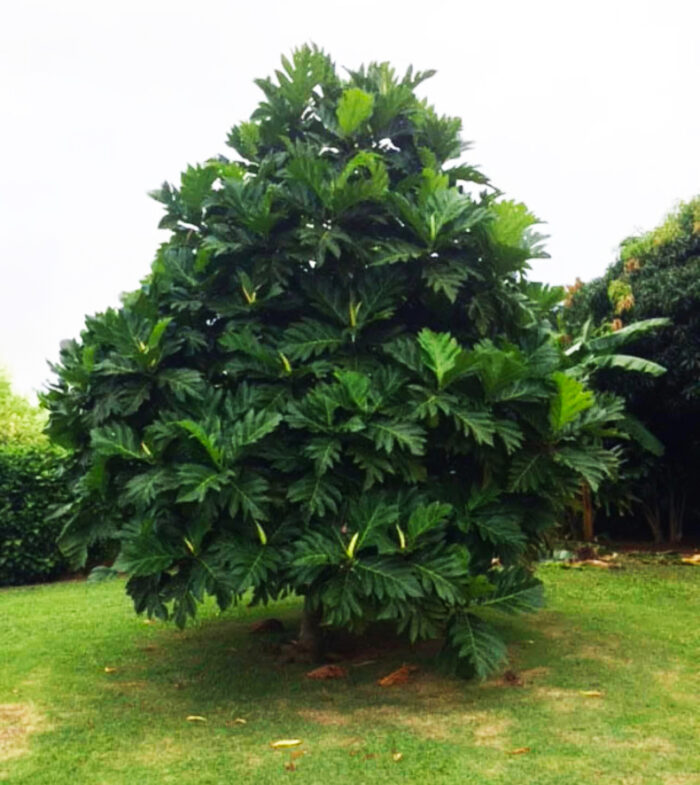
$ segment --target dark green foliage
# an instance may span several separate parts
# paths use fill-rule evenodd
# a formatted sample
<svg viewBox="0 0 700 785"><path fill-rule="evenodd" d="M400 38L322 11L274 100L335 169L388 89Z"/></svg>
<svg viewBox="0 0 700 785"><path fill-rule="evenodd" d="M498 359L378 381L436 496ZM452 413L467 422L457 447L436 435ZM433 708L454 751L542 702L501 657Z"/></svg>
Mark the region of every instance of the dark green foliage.
<svg viewBox="0 0 700 785"><path fill-rule="evenodd" d="M52 579L67 569L67 563L55 544L63 524L49 517L54 504L66 503L68 498L65 486L61 478L61 452L45 444L41 446L0 446L0 586L34 583Z"/></svg>
<svg viewBox="0 0 700 785"><path fill-rule="evenodd" d="M700 248L700 197L680 206L658 229L623 242L619 261L609 267L604 276L580 287L570 296L570 303L564 314L569 330L578 331L587 320L609 332L598 341L622 341L630 330L634 332L636 320L665 317L669 324L663 329L651 332L640 330L624 350L668 369L664 375L630 376L619 372L619 366L609 365L596 375L595 386L625 396L632 415L645 424L666 448L662 457L653 458L634 449L628 456L628 495L651 526L656 538L679 539L686 523L686 535L697 535L700 498L695 480L695 468L700 460ZM625 524L612 519L607 523L624 532ZM635 535L634 519L629 519L626 529ZM645 437L654 452L659 453L658 444Z"/></svg>
<svg viewBox="0 0 700 785"><path fill-rule="evenodd" d="M0 586L39 582L51 579L67 568L66 561L57 548L56 541L62 526L61 522L49 518L54 506L67 502L66 489L61 480L62 451L51 447L42 431L46 421L45 415L26 399L14 393L8 376L0 370Z"/></svg>
<svg viewBox="0 0 700 785"><path fill-rule="evenodd" d="M123 299L123 307L88 319L80 340L63 349L56 384L45 396L52 438L75 451L75 502L68 511L61 548L79 563L94 540L115 536L122 542L115 568L130 573L128 589L137 610L184 624L205 594L214 594L222 608L248 594L260 603L292 591L306 596L306 609L320 612L325 623L357 629L371 620L389 620L413 639L447 634L446 654L482 676L503 658L504 646L480 613L532 610L541 602L540 588L526 568L542 536L585 477L591 484L615 473L617 459L602 441L615 427L582 382L561 376L565 363L542 304L552 292L525 283L526 260L542 253L535 219L522 204L500 200L492 190L470 197L464 185L488 181L470 165L448 163L463 151L458 120L439 116L413 89L430 74L396 75L387 64L371 64L341 81L327 55L306 46L284 61L276 80L259 80L266 101L228 137L240 160L219 157L184 172L179 188L167 183L153 195L165 205L164 226L172 231L139 290Z"/></svg>

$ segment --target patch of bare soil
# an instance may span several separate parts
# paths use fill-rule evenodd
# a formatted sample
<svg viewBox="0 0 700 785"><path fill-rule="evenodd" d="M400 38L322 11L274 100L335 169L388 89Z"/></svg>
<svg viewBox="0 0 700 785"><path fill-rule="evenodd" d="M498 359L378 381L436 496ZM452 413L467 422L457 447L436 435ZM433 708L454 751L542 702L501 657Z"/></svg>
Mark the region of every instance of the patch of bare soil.
<svg viewBox="0 0 700 785"><path fill-rule="evenodd" d="M4 761L21 756L28 750L29 736L42 725L41 717L30 704L24 703L7 704L0 704L0 761Z"/></svg>

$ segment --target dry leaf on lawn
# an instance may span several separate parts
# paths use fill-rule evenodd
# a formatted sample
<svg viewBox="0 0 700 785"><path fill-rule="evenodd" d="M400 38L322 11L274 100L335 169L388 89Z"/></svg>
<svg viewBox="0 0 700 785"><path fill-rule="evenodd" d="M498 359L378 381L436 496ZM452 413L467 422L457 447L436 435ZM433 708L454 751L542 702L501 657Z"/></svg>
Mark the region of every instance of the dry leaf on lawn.
<svg viewBox="0 0 700 785"><path fill-rule="evenodd" d="M605 569L617 569L621 566L611 561L604 561L600 559L586 559L584 560L570 562L568 566L573 567L582 567L587 566Z"/></svg>
<svg viewBox="0 0 700 785"><path fill-rule="evenodd" d="M407 683L410 679L411 674L418 670L418 667L414 665L404 664L398 669L377 681L380 687L387 687Z"/></svg>
<svg viewBox="0 0 700 785"><path fill-rule="evenodd" d="M581 690L580 693L582 696L587 697L596 698L604 696L604 692L596 690Z"/></svg>
<svg viewBox="0 0 700 785"><path fill-rule="evenodd" d="M508 751L507 755L508 754L513 755L519 755L529 753L531 748L529 747L522 747L512 750Z"/></svg>
<svg viewBox="0 0 700 785"><path fill-rule="evenodd" d="M523 686L523 682L517 673L511 670L506 670L503 675L503 683L512 686Z"/></svg>
<svg viewBox="0 0 700 785"><path fill-rule="evenodd" d="M347 670L343 667L336 665L325 665L311 671L306 674L307 678L321 680L346 678L348 674Z"/></svg>
<svg viewBox="0 0 700 785"><path fill-rule="evenodd" d="M395 752L392 754L392 758L394 762L398 762L402 760L403 756L404 755L400 752Z"/></svg>
<svg viewBox="0 0 700 785"><path fill-rule="evenodd" d="M117 672L117 668L108 666L104 668L104 672L108 674L116 673Z"/></svg>
<svg viewBox="0 0 700 785"><path fill-rule="evenodd" d="M700 552L692 555L682 557L681 560L682 563L692 565L696 565L700 566Z"/></svg>
<svg viewBox="0 0 700 785"><path fill-rule="evenodd" d="M304 742L299 739L281 739L270 743L270 747L274 749L284 749L300 745Z"/></svg>
<svg viewBox="0 0 700 785"><path fill-rule="evenodd" d="M198 722L202 723L207 721L205 717L198 715L189 715L186 717L186 721L191 722Z"/></svg>

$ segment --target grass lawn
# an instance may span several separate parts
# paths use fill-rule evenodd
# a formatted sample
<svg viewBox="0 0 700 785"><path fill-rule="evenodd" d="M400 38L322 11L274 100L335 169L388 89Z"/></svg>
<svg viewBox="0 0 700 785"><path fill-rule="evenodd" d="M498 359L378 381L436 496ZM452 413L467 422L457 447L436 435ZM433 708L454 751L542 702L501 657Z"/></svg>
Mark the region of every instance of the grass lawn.
<svg viewBox="0 0 700 785"><path fill-rule="evenodd" d="M272 614L293 624L299 604L290 600L268 609L237 608L220 615L208 605L197 624L181 632L163 623L149 624L134 615L120 581L99 585L76 582L0 591L0 780L19 785L98 785L170 783L262 785L295 781L309 785L340 783L450 783L683 785L700 784L700 568L634 565L619 571L568 571L554 565L541 568L550 606L539 614L505 621L512 666L524 684L516 687L499 676L483 684L459 682L435 673L425 650L393 649L371 663L353 662L346 681L318 682L304 678L308 665L277 665L261 639L248 633L250 622ZM421 666L408 685L382 689L375 682L403 662ZM269 742L288 737L303 739L303 755L270 749ZM188 715L201 715L207 722L187 722ZM604 693L598 697L583 695L584 690Z"/></svg>

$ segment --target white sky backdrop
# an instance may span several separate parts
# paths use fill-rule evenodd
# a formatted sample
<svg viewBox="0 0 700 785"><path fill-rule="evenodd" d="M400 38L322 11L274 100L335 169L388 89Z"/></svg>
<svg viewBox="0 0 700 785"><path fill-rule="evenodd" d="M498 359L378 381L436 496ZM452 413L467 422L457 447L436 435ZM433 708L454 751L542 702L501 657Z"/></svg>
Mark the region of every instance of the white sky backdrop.
<svg viewBox="0 0 700 785"><path fill-rule="evenodd" d="M135 0L15 0L4 4L0 28L0 361L10 372L17 390L29 394L48 378L47 359L56 360L60 339L79 335L84 315L118 304L118 293L136 288L165 234L155 229L161 210L145 193L165 180L175 180L186 165L228 150L223 142L231 125L247 118L262 95L251 80L270 74L284 52L312 40L330 52L338 66L354 67L371 60L389 60L397 67L436 68L439 74L421 87L440 112L463 117L465 138L475 143L468 160L478 164L508 196L524 201L545 222L551 260L536 263L531 277L556 284L600 275L625 236L655 226L676 203L700 192L700 4L695 0L617 0L578 2L531 0L312 1Z"/></svg>

